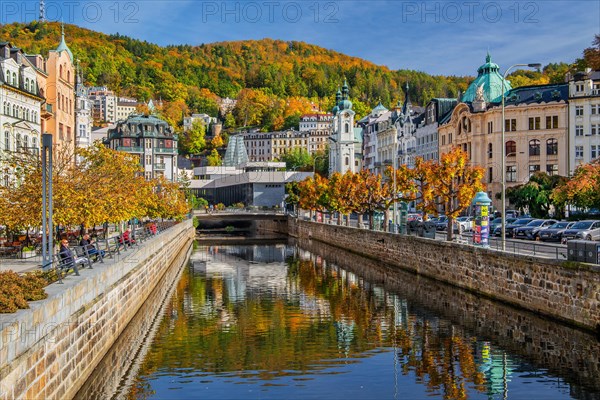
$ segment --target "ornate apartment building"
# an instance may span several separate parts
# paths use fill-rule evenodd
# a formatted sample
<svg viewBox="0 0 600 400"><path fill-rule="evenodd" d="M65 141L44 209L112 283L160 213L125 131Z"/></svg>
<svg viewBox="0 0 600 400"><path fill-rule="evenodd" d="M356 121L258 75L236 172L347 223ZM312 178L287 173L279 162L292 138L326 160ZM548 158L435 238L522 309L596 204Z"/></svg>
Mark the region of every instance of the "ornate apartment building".
<svg viewBox="0 0 600 400"><path fill-rule="evenodd" d="M115 128L108 130L108 136L105 141L105 145L115 150L128 152L139 157L140 163L143 167L146 180L162 176L173 182L178 181L177 157L178 153L177 146L178 138L169 124L153 115L140 115L136 114L116 124Z"/></svg>
<svg viewBox="0 0 600 400"><path fill-rule="evenodd" d="M9 43L0 43L0 151L0 160L10 152L38 152L41 141L42 123L41 109L44 101L39 84L35 67L27 58L21 49L14 47ZM10 168L0 170L1 184L7 183L10 175Z"/></svg>
<svg viewBox="0 0 600 400"><path fill-rule="evenodd" d="M509 82L504 82L505 94L505 120L502 121L501 101L502 97L502 78L498 65L492 62L489 53L486 62L478 70L478 76L470 86L452 112L440 121L438 130L439 154L447 153L454 147L459 146L467 153L472 164L484 167L488 194L496 207L500 207L500 201L495 196L501 192L502 176L502 145L506 150L505 168L507 187L526 183L532 174L542 171L552 174L566 175L568 171L568 84L527 86L512 89ZM502 143L502 123L505 127L505 143Z"/></svg>

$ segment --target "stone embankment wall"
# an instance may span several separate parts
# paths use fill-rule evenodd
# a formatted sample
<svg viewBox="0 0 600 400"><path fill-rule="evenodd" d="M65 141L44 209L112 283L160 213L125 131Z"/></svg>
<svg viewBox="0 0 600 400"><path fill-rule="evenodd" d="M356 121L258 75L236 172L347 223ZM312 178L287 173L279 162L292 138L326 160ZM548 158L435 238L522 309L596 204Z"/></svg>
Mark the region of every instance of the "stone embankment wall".
<svg viewBox="0 0 600 400"><path fill-rule="evenodd" d="M426 276L572 324L600 333L600 270L598 266L570 263L525 256L516 257L496 251L410 236L404 236L347 227L289 219L287 233L294 237L316 240ZM282 228L272 225L273 231Z"/></svg>
<svg viewBox="0 0 600 400"><path fill-rule="evenodd" d="M190 219L175 226L122 255L115 261L109 260L104 264L95 264L94 269L82 269L80 277L67 276L63 284L54 284L47 287L48 299L31 303L31 308L14 314L0 316L0 398L55 399L72 398L117 339L158 284L173 275L173 269L179 270L189 257L195 232Z"/></svg>
<svg viewBox="0 0 600 400"><path fill-rule="evenodd" d="M570 386L571 394L580 399L594 398L593 393L600 392L600 363L597 358L600 353L600 343L594 334L562 324L558 324L555 320L542 317L530 312L495 301L464 290L457 290L454 286L382 263L372 258L367 258L315 240L299 239L298 243L302 249L312 252L315 261L319 258L353 273L372 284L378 285L406 300L409 306L409 312L414 309L427 310L427 314L439 316L437 326L444 325L442 321L449 321L455 329L461 329L475 335L481 340L489 341L533 364L537 368L562 377Z"/></svg>

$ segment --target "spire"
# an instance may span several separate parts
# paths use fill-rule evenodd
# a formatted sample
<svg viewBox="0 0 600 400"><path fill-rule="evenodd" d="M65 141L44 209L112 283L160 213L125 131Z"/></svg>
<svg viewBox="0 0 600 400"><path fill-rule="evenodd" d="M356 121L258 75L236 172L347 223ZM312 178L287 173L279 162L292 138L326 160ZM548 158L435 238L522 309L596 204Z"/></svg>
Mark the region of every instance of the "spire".
<svg viewBox="0 0 600 400"><path fill-rule="evenodd" d="M489 46L488 48L486 58L486 63L490 63L491 61L491 56L489 50Z"/></svg>
<svg viewBox="0 0 600 400"><path fill-rule="evenodd" d="M65 40L64 25L64 23L61 23L61 40L56 50L58 52L66 51L70 58L73 63L74 58L72 53L70 49L68 47Z"/></svg>

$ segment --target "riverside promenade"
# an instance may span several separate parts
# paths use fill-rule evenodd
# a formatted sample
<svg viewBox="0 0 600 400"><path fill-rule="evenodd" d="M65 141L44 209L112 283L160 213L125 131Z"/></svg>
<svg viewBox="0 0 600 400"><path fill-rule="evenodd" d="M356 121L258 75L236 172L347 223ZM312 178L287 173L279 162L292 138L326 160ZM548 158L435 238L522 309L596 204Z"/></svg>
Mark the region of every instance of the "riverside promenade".
<svg viewBox="0 0 600 400"><path fill-rule="evenodd" d="M54 283L46 287L47 299L29 303L30 309L20 310L13 314L0 314L0 399L27 398L44 398L53 399L72 398L152 292L164 280L175 284L176 276L187 261L191 250L195 231L191 220L186 220L149 239L127 251L94 265L93 269L87 268L80 269L80 276L69 275L63 279L64 284ZM39 262L32 260L11 260L1 264L3 268L23 271L39 268Z"/></svg>

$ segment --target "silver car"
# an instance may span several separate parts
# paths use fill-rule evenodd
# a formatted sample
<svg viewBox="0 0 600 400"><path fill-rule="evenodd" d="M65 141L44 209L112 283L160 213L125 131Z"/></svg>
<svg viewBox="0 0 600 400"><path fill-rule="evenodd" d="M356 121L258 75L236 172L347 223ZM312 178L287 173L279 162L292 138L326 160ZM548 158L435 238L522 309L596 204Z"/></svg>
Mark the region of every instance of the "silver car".
<svg viewBox="0 0 600 400"><path fill-rule="evenodd" d="M565 242L572 239L599 240L600 240L600 220L586 220L577 222L569 229L565 230L562 235L562 241Z"/></svg>

